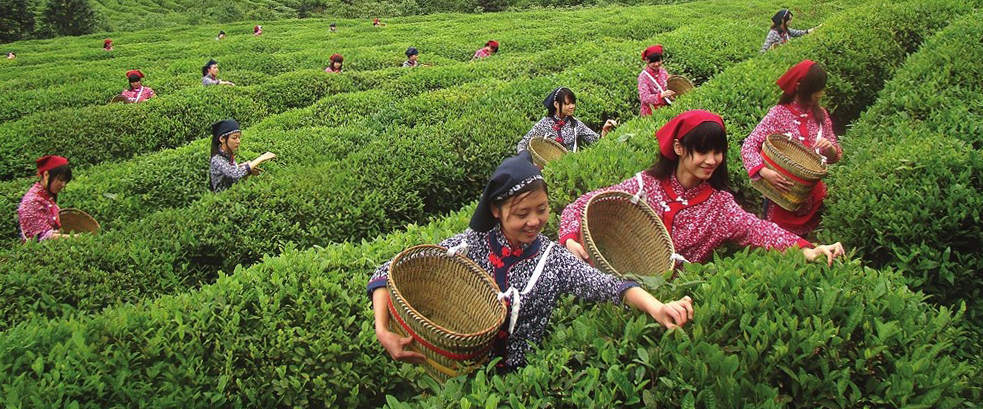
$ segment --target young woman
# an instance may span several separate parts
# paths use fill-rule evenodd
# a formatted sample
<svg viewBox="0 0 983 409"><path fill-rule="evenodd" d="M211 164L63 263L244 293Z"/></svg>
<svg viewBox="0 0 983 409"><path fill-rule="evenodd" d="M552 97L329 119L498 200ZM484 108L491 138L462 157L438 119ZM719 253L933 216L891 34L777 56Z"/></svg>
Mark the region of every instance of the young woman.
<svg viewBox="0 0 983 409"><path fill-rule="evenodd" d="M765 167L761 153L762 146L767 136L776 133L789 135L826 158L827 163L835 163L841 159L843 153L832 127L828 112L819 104L825 93L827 74L823 67L809 60L804 60L787 71L777 82L783 92L776 106L772 107L764 118L744 141L741 152L744 165L752 179L763 178L778 190L787 192L792 186L792 182L784 175ZM821 220L819 211L826 193L825 186L821 180L813 189L811 195L797 211L791 212L765 201L765 218L793 233L804 236L813 230Z"/></svg>
<svg viewBox="0 0 983 409"><path fill-rule="evenodd" d="M517 147L518 152L526 151L531 138L547 136L562 144L569 151L577 151L581 145L595 143L599 138L604 136L617 125L616 121L610 119L606 121L602 128L600 136L573 116L576 106L576 96L569 88L560 87L551 92L543 103L547 110L546 116L536 123L533 127L520 141Z"/></svg>
<svg viewBox="0 0 983 409"><path fill-rule="evenodd" d="M342 55L336 53L330 56L330 65L325 69L325 73L326 72L342 73L343 63L344 59Z"/></svg>
<svg viewBox="0 0 983 409"><path fill-rule="evenodd" d="M224 39L226 34L225 33L224 31L220 31L216 39L220 41Z"/></svg>
<svg viewBox="0 0 983 409"><path fill-rule="evenodd" d="M663 47L660 45L653 45L642 51L642 60L646 62L646 66L637 78L639 98L641 103L640 111L640 116L650 116L654 110L671 104L671 101L676 95L674 91L668 89L667 82L669 76L663 65Z"/></svg>
<svg viewBox="0 0 983 409"><path fill-rule="evenodd" d="M647 313L663 326L672 328L686 324L694 315L690 297L664 304L634 283L607 275L579 261L566 250L540 233L549 218L547 187L538 169L532 163L528 152L504 161L493 174L487 185L466 231L444 241L440 245L449 248L467 247L465 255L491 274L503 292L509 308L518 308L517 312L510 312L498 335L492 354L505 358L499 368L510 369L522 366L531 343L540 343L556 303L562 295L571 294L588 301L623 302ZM367 285L373 303L377 339L393 359L422 364L424 355L406 349L414 342L412 337L402 338L389 330L389 294L386 287L390 261L377 269ZM545 261L537 280L532 277L541 259Z"/></svg>
<svg viewBox="0 0 983 409"><path fill-rule="evenodd" d="M473 60L478 59L482 59L490 56L498 51L499 47L499 43L495 40L491 40L486 43L484 47L478 50L474 53Z"/></svg>
<svg viewBox="0 0 983 409"><path fill-rule="evenodd" d="M414 47L409 47L405 52L407 59L402 65L404 67L416 67L418 64L418 59L419 51Z"/></svg>
<svg viewBox="0 0 983 409"><path fill-rule="evenodd" d="M113 41L110 39L105 39L104 42L104 51L112 51L113 49Z"/></svg>
<svg viewBox="0 0 983 409"><path fill-rule="evenodd" d="M375 18L373 21L373 26L377 27L382 26L386 26L386 23L380 22L382 21L378 18Z"/></svg>
<svg viewBox="0 0 983 409"><path fill-rule="evenodd" d="M202 72L203 76L202 81L203 86L220 85L229 85L234 86L235 84L231 82L222 80L217 78L217 74L219 70L218 64L215 60L211 60L205 64L202 68Z"/></svg>
<svg viewBox="0 0 983 409"><path fill-rule="evenodd" d="M8 60L12 60L16 58L16 57L15 53L11 51L7 53L7 58Z"/></svg>
<svg viewBox="0 0 983 409"><path fill-rule="evenodd" d="M238 122L232 119L228 119L214 123L212 127L213 133L211 145L210 168L210 186L213 192L219 192L228 188L234 183L250 175L257 175L262 171L257 166L276 157L272 152L266 152L255 160L242 164L236 163L234 155L240 144L241 132Z"/></svg>
<svg viewBox="0 0 983 409"><path fill-rule="evenodd" d="M142 85L142 79L144 78L144 74L138 70L131 70L126 73L129 83L129 88L122 91L121 95L125 98L127 103L138 103L154 97L155 93L151 88Z"/></svg>
<svg viewBox="0 0 983 409"><path fill-rule="evenodd" d="M727 141L723 121L719 116L707 111L696 110L685 112L677 116L655 133L661 148L654 166L616 185L588 193L566 207L563 212L559 232L560 242L579 258L586 260L589 256L580 242L581 218L585 207L590 198L603 191L616 190L638 195L659 214L669 233L676 251L688 261L699 263L707 261L714 250L726 242L732 242L740 245L784 250L796 246L801 247L806 258L811 261L825 255L828 264L844 253L841 243L816 246L770 222L759 219L743 210L729 193L726 164Z"/></svg>
<svg viewBox="0 0 983 409"><path fill-rule="evenodd" d="M788 9L781 10L772 17L772 25L760 50L763 53L778 45L787 43L791 37L799 37L812 32L819 26L805 30L800 30L792 29L788 26L792 19L793 15Z"/></svg>
<svg viewBox="0 0 983 409"><path fill-rule="evenodd" d="M336 23L330 23L329 28L330 32L336 32L337 30L337 28Z"/></svg>
<svg viewBox="0 0 983 409"><path fill-rule="evenodd" d="M61 225L59 215L60 209L56 203L57 196L60 192L72 179L71 167L66 158L58 156L46 156L36 160L39 181L34 184L23 197L18 209L18 216L22 241L32 240L37 241L69 237L71 235L60 233Z"/></svg>
<svg viewBox="0 0 983 409"><path fill-rule="evenodd" d="M263 26L257 25L255 26L254 27L254 36L260 36L263 34L262 27Z"/></svg>

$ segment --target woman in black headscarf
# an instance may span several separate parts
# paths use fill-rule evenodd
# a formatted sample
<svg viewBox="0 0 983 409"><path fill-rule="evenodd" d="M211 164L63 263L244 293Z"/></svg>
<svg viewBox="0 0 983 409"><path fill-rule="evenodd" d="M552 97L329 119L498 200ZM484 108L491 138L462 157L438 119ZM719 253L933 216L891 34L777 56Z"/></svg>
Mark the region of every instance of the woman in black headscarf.
<svg viewBox="0 0 983 409"><path fill-rule="evenodd" d="M760 50L763 53L781 44L785 43L792 37L799 37L812 32L822 25L806 30L801 30L793 29L788 26L792 19L793 15L788 9L782 9L771 18L773 23L767 36Z"/></svg>
<svg viewBox="0 0 983 409"><path fill-rule="evenodd" d="M536 123L533 127L520 141L517 147L518 153L526 150L530 141L536 137L549 137L561 144L569 151L577 151L580 146L593 143L605 135L618 124L615 120L610 119L605 122L599 135L573 116L576 108L576 95L569 89L561 86L552 91L542 103L547 110L546 116Z"/></svg>

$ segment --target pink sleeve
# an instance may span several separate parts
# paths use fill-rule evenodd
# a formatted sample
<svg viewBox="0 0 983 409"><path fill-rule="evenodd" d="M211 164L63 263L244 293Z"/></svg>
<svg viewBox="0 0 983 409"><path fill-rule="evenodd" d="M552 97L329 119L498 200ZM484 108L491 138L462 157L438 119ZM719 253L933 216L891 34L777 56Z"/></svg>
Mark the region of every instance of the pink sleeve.
<svg viewBox="0 0 983 409"><path fill-rule="evenodd" d="M727 194L726 199L727 201L724 206L726 217L722 218L725 222L725 235L727 240L743 246L783 250L797 245L802 248L809 248L814 247L810 242L781 228L773 222L761 219L747 212L737 204L732 195Z"/></svg>
<svg viewBox="0 0 983 409"><path fill-rule="evenodd" d="M26 240L33 240L37 238L44 240L50 238L55 231L51 223L45 221L45 211L43 202L36 200L32 200L23 204L18 210L19 221L22 234Z"/></svg>
<svg viewBox="0 0 983 409"><path fill-rule="evenodd" d="M622 191L633 194L639 190L638 184L634 177L626 180L616 185L592 191L580 197L575 201L567 205L564 209L561 216L559 232L558 231L559 244L565 245L566 240L571 239L577 242L580 242L581 221L584 209L589 200L598 194L607 191L615 190Z"/></svg>
<svg viewBox="0 0 983 409"><path fill-rule="evenodd" d="M758 172L764 167L761 152L762 146L767 136L775 131L773 108L768 113L745 140L742 145L741 154L745 168L752 179L759 178Z"/></svg>

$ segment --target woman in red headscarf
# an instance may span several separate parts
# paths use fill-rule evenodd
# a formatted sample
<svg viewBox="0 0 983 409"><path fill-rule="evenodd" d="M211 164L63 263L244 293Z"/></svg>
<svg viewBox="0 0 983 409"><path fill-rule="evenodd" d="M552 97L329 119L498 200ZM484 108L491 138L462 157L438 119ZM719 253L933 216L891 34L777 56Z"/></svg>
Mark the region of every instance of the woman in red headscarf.
<svg viewBox="0 0 983 409"><path fill-rule="evenodd" d="M762 177L779 191L787 191L792 187L792 183L787 176L765 167L761 153L763 143L768 136L776 133L788 135L825 157L827 163L835 163L841 159L843 153L832 127L828 112L819 103L825 92L827 74L823 67L809 60L804 60L787 71L777 82L783 92L777 105L773 107L744 142L741 151L744 165L753 181ZM825 185L820 181L814 188L811 195L797 211L790 212L765 200L765 217L788 231L804 236L817 227L820 219L819 211L826 193Z"/></svg>
<svg viewBox="0 0 983 409"><path fill-rule="evenodd" d="M149 99L155 96L154 90L149 87L142 85L142 80L145 76L140 70L131 70L125 73L129 83L129 88L122 91L121 96L125 98L127 103L138 103Z"/></svg>
<svg viewBox="0 0 983 409"><path fill-rule="evenodd" d="M110 39L105 39L104 42L104 51L112 51L113 49L113 41Z"/></svg>
<svg viewBox="0 0 983 409"><path fill-rule="evenodd" d="M660 45L654 45L645 49L642 53L642 60L646 62L646 68L638 75L638 90L641 103L640 112L640 116L647 116L651 115L653 110L672 104L671 101L676 95L674 91L668 89L667 82L669 75L663 66L663 47Z"/></svg>
<svg viewBox="0 0 983 409"><path fill-rule="evenodd" d="M486 43L484 47L476 51L472 59L482 59L490 56L498 51L499 47L499 43L495 40L491 40Z"/></svg>
<svg viewBox="0 0 983 409"><path fill-rule="evenodd" d="M616 185L588 193L567 206L562 213L559 232L560 242L579 258L585 260L589 257L581 242L581 221L584 209L590 198L604 191L614 190L626 192L644 200L661 218L669 233L678 256L691 262L702 263L710 258L714 250L726 242L732 242L740 245L782 250L798 246L807 259L811 261L823 256L830 265L835 257L843 255L844 251L840 243L816 246L770 222L758 218L742 209L727 190L729 186L726 157L727 147L726 133L722 118L708 111L694 110L679 114L655 133L660 145L659 155L651 167Z"/></svg>
<svg viewBox="0 0 983 409"><path fill-rule="evenodd" d="M263 33L262 28L260 25L256 25L255 27L254 25L254 36L261 36Z"/></svg>
<svg viewBox="0 0 983 409"><path fill-rule="evenodd" d="M325 70L325 72L331 72L338 73L342 72L343 63L344 59L342 55L335 53L330 58L330 64Z"/></svg>
<svg viewBox="0 0 983 409"><path fill-rule="evenodd" d="M28 191L23 198L18 208L18 216L21 233L21 239L25 242L29 240L37 241L57 238L70 237L70 235L61 233L61 224L59 216L60 209L56 203L57 196L60 192L72 179L72 171L67 159L59 156L45 156L36 161L39 180Z"/></svg>

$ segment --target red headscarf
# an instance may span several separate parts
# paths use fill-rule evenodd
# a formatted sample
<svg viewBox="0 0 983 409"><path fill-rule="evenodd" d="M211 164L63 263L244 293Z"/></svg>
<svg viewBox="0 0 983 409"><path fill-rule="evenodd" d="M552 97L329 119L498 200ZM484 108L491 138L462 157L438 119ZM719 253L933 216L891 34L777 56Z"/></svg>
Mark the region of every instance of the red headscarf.
<svg viewBox="0 0 983 409"><path fill-rule="evenodd" d="M44 172L49 171L60 166L65 165L69 163L67 159L63 157L59 156L52 155L48 155L43 157L36 160L37 166L37 174L39 175Z"/></svg>
<svg viewBox="0 0 983 409"><path fill-rule="evenodd" d="M110 39L105 39L104 41L104 45L108 45L112 43L112 40Z"/></svg>
<svg viewBox="0 0 983 409"><path fill-rule="evenodd" d="M655 135L659 142L661 152L665 157L676 160L677 156L673 148L673 142L683 137L697 126L705 122L714 122L718 124L723 128L724 124L722 118L718 115L708 111L702 110L691 110L678 115L671 120L656 132Z"/></svg>
<svg viewBox="0 0 983 409"><path fill-rule="evenodd" d="M125 75L128 78L133 75L136 75L140 77L141 79L145 77L145 76L141 71L137 70L129 70L131 71L127 71Z"/></svg>
<svg viewBox="0 0 983 409"><path fill-rule="evenodd" d="M647 60L648 56L655 53L660 54L664 53L663 52L663 47L660 45L653 45L645 49L642 53L642 58L643 60Z"/></svg>
<svg viewBox="0 0 983 409"><path fill-rule="evenodd" d="M816 63L810 60L804 60L791 68L775 82L783 90L785 94L792 94L796 92L799 82L805 77L809 70Z"/></svg>
<svg viewBox="0 0 983 409"><path fill-rule="evenodd" d="M493 48L497 48L499 47L499 43L498 42L494 40L491 40L486 43L486 46L489 46Z"/></svg>
<svg viewBox="0 0 983 409"><path fill-rule="evenodd" d="M343 62L343 56L341 55L336 53L336 54L331 55L329 59L333 62Z"/></svg>

